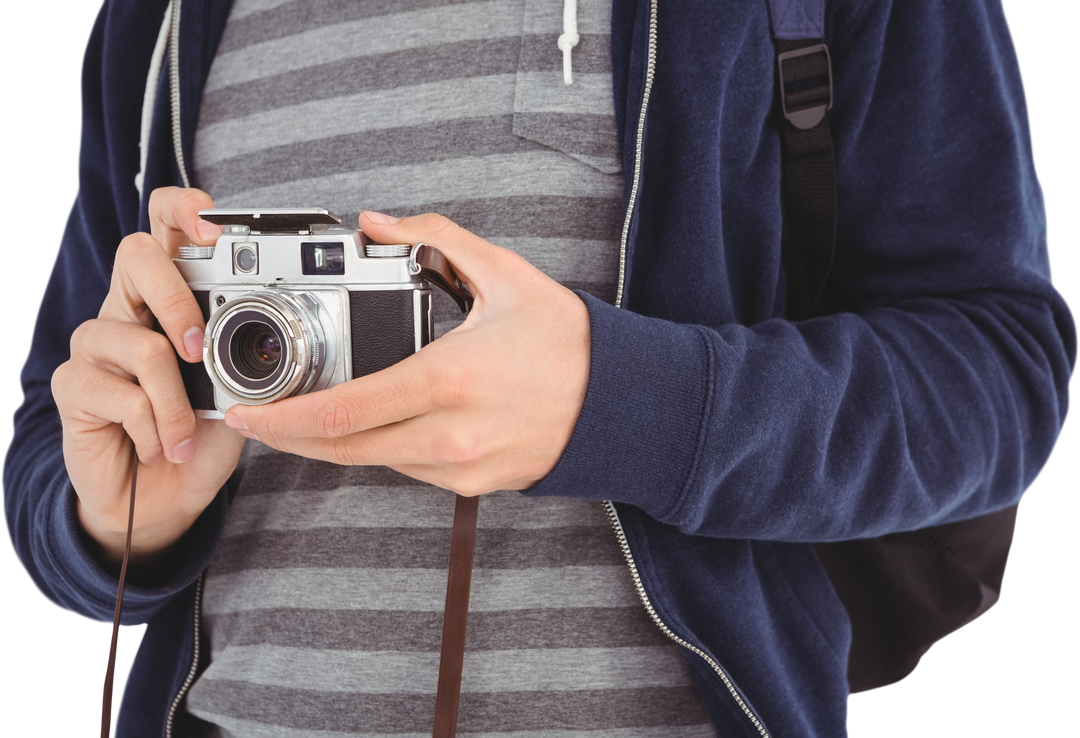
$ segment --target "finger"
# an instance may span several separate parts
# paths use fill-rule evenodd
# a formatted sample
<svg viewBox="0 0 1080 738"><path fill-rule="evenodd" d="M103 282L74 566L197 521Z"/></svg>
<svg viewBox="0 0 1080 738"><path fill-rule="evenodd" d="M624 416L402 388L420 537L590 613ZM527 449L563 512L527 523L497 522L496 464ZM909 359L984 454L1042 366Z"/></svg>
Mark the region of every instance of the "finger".
<svg viewBox="0 0 1080 738"><path fill-rule="evenodd" d="M421 443L418 437L409 435L405 427L411 425L411 420L396 425L380 427L352 435L331 438L317 437L278 437L266 439L259 437L259 441L280 451L342 465L367 465L388 466L414 464L427 456L428 445Z"/></svg>
<svg viewBox="0 0 1080 738"><path fill-rule="evenodd" d="M534 484L542 474L517 475L495 463L494 449L478 442L477 437L466 429L448 433L423 419L373 429L341 438L300 438L278 439L266 444L280 451L342 465L387 466L415 479L468 496L486 493L501 489L525 489Z"/></svg>
<svg viewBox="0 0 1080 738"><path fill-rule="evenodd" d="M133 386L131 379L137 382L139 391L149 403L156 430L164 455L173 463L184 463L194 455L195 419L171 344L160 334L133 323L97 320L84 323L72 336L72 356L119 379L128 386ZM114 381L105 386L112 391L118 386ZM109 413L107 417L115 422L122 422ZM126 388L119 398L129 398ZM85 405L76 400L75 404L81 407Z"/></svg>
<svg viewBox="0 0 1080 738"><path fill-rule="evenodd" d="M456 463L462 465L474 461L470 449L465 449L464 433L460 439L448 438L437 428L428 425L421 420L410 420L339 437L281 437L268 439L258 438L261 442L280 451L342 465L359 466L423 467L429 469L429 475L438 467L450 468Z"/></svg>
<svg viewBox="0 0 1080 738"><path fill-rule="evenodd" d="M202 360L204 323L202 313L192 293L169 257L154 238L144 233L136 233L125 238L118 247L110 291L99 313L99 318L106 320L136 322L148 327L152 325L155 317L179 354L187 360L193 362Z"/></svg>
<svg viewBox="0 0 1080 738"><path fill-rule="evenodd" d="M260 406L234 405L226 414L226 423L231 427L251 433L264 442L272 444L276 439L307 438L338 438L361 431L402 421L430 412L434 405L425 352L420 352L384 370L324 390Z"/></svg>
<svg viewBox="0 0 1080 738"><path fill-rule="evenodd" d="M58 367L53 376L52 388L65 430L81 452L101 453L99 442L87 436L110 426L121 426L134 443L139 459L145 464L154 464L163 452L151 403L145 392L138 386L102 368L74 359Z"/></svg>
<svg viewBox="0 0 1080 738"><path fill-rule="evenodd" d="M360 229L375 241L381 243L406 243L413 244L423 242L442 251L450 261L459 277L467 283L475 296L480 296L486 285L497 283L503 260L514 253L492 244L464 229L443 216L432 213L397 219L390 216L365 211L360 215L359 222Z"/></svg>
<svg viewBox="0 0 1080 738"><path fill-rule="evenodd" d="M167 187L154 190L151 194L148 207L151 225L151 233L173 258L178 255L179 246L190 243L202 245L212 245L222 233L221 227L201 219L198 214L199 210L215 207L208 193L192 188Z"/></svg>

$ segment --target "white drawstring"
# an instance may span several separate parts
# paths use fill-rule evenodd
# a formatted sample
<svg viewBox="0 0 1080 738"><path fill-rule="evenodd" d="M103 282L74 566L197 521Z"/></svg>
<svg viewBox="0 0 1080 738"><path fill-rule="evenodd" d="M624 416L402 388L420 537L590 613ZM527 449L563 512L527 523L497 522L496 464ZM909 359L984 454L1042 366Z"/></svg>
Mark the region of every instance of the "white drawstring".
<svg viewBox="0 0 1080 738"><path fill-rule="evenodd" d="M577 31L576 17L577 13L577 0L564 0L563 27L563 33L558 39L557 44L563 55L563 70L564 82L567 86L572 84L572 74L571 51L579 43L580 37Z"/></svg>

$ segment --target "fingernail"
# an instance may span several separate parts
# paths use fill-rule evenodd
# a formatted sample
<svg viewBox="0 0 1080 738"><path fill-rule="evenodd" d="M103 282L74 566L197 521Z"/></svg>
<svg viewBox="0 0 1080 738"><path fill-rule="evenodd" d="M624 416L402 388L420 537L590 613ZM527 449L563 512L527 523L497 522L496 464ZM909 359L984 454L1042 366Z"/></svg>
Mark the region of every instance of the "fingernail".
<svg viewBox="0 0 1080 738"><path fill-rule="evenodd" d="M256 435L246 430L240 430L239 433L244 437L253 440L257 441L260 439Z"/></svg>
<svg viewBox="0 0 1080 738"><path fill-rule="evenodd" d="M195 438L189 438L176 446L173 450L172 459L173 463L184 463L188 461L194 456L195 450Z"/></svg>
<svg viewBox="0 0 1080 738"><path fill-rule="evenodd" d="M388 225L398 222L400 218L384 214L371 211L364 211L364 213L370 221L379 224L384 224Z"/></svg>
<svg viewBox="0 0 1080 738"><path fill-rule="evenodd" d="M187 330L183 336L183 341L184 347L190 357L195 358L201 358L203 348L204 332L194 327Z"/></svg>
<svg viewBox="0 0 1080 738"><path fill-rule="evenodd" d="M223 229L217 225L201 219L197 222L196 229L197 233L200 239L204 241L212 241L217 239L223 233Z"/></svg>
<svg viewBox="0 0 1080 738"><path fill-rule="evenodd" d="M248 428L242 419L234 414L230 414L225 416L225 419L227 426L241 431L248 431Z"/></svg>

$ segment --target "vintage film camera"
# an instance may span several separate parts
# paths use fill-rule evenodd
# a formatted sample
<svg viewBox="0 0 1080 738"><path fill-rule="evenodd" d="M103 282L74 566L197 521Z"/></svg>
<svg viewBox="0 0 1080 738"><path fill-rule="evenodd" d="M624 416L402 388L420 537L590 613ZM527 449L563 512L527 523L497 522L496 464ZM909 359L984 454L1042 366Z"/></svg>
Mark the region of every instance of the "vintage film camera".
<svg viewBox="0 0 1080 738"><path fill-rule="evenodd" d="M473 300L442 253L424 244L374 244L357 230L341 226L340 219L322 208L294 209L212 209L199 211L202 218L225 228L214 247L182 246L175 265L195 296L206 321L202 364L179 363L184 382L196 416L220 419L233 404L261 404L322 389L384 369L414 353L432 340L431 283L445 289L465 312Z"/></svg>

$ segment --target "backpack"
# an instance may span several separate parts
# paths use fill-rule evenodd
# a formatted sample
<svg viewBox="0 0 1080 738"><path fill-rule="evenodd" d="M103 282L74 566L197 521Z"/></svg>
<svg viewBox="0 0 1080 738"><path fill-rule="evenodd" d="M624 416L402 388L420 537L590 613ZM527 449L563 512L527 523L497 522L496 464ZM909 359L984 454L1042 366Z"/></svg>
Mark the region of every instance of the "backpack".
<svg viewBox="0 0 1080 738"><path fill-rule="evenodd" d="M910 673L933 643L978 617L997 601L1012 539L1017 507L1012 507L972 519L869 539L816 544L815 549L851 621L852 639L847 679L852 693L895 683ZM797 320L828 314L826 282L836 253L836 186L835 157L826 111L832 107L833 89L831 58L824 38L825 0L768 0L771 27L775 50L781 141L782 252L787 281L787 318Z"/></svg>

